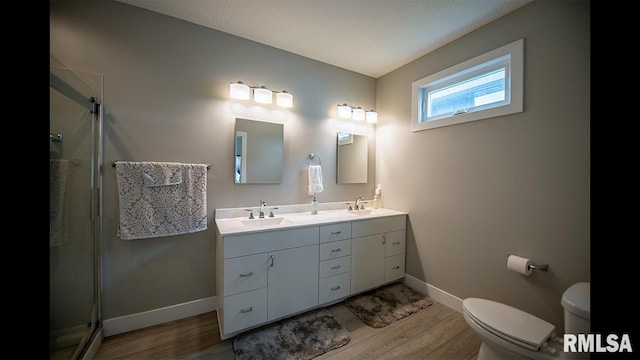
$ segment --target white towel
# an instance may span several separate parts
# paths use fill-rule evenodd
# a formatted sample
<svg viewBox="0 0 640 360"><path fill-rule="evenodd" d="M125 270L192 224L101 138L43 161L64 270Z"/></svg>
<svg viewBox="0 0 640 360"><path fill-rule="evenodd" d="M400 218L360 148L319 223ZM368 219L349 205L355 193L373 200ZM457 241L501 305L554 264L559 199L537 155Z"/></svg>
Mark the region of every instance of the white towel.
<svg viewBox="0 0 640 360"><path fill-rule="evenodd" d="M166 163L159 165L148 163L146 164L142 164L144 186L150 187L157 186L177 185L182 183L182 171L181 173L182 165L179 163Z"/></svg>
<svg viewBox="0 0 640 360"><path fill-rule="evenodd" d="M309 165L308 169L309 179L308 191L308 195L314 195L315 193L319 193L323 191L322 176L322 171L320 165Z"/></svg>
<svg viewBox="0 0 640 360"><path fill-rule="evenodd" d="M207 229L206 199L207 171L207 164L189 164L158 162L126 162L118 161L116 165L117 182L119 198L119 235L121 239L128 240L170 236L197 232Z"/></svg>
<svg viewBox="0 0 640 360"><path fill-rule="evenodd" d="M50 243L50 247L60 246L66 239L67 213L65 204L67 183L68 183L69 165L69 160L50 159Z"/></svg>

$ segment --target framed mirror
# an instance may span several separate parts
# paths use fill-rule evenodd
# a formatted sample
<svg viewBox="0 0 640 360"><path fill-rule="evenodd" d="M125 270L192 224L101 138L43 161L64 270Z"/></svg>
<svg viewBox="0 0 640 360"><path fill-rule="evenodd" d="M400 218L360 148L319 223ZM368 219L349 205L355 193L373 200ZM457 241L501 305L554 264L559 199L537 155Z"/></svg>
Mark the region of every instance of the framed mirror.
<svg viewBox="0 0 640 360"><path fill-rule="evenodd" d="M283 143L284 125L280 124L246 119L236 118L235 129L235 153L235 169L234 171L235 183L280 183L282 180L283 168Z"/></svg>
<svg viewBox="0 0 640 360"><path fill-rule="evenodd" d="M366 135L358 135L349 133L337 132L337 183L341 184L362 183L367 183L368 161L368 139Z"/></svg>

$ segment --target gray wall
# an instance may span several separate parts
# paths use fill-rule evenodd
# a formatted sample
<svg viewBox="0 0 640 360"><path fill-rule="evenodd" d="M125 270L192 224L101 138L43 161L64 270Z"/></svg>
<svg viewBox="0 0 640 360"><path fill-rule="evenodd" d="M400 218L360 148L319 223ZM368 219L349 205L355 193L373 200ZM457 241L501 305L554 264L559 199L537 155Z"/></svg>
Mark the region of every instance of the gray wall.
<svg viewBox="0 0 640 360"><path fill-rule="evenodd" d="M376 182L383 183L384 206L409 211L409 223L407 249L407 273L458 297L482 297L497 300L520 308L563 328L561 297L564 290L575 282L590 280L590 20L589 3L580 1L536 1L378 79L377 84L377 108L379 116L376 156ZM524 37L524 112L516 114L413 133L410 129L411 107L411 83L418 79ZM506 269L508 254L516 254L550 264L549 272L525 277Z"/></svg>
<svg viewBox="0 0 640 360"><path fill-rule="evenodd" d="M243 39L120 3L51 1L51 53L72 69L104 74L105 146L103 277L103 317L107 319L215 296L214 208L256 206L260 199L272 204L289 204L309 201L306 191L306 155L311 152L321 155L325 191L317 197L319 202L349 200L361 195L371 199L375 183L383 184L384 207L409 211L407 273L459 297L477 296L498 300L521 308L562 327L561 293L574 282L590 280L589 181L590 27L588 2L534 2L377 80ZM525 38L525 109L523 113L414 133L410 131L411 82L520 38ZM117 198L113 160L211 162L208 180L209 230L189 235L124 242L115 236ZM233 130L235 117L279 121L285 124L285 170L281 185L238 185L233 183ZM369 133L369 182L365 185L335 185L336 131ZM291 110L242 104L228 99L228 83L239 80L293 93L295 107ZM374 133L371 127L359 128L335 120L335 104L346 103L378 110L379 122ZM516 254L549 263L551 271L526 277L506 270L507 255Z"/></svg>
<svg viewBox="0 0 640 360"><path fill-rule="evenodd" d="M317 195L319 202L340 201L358 196L373 197L375 162L375 127L336 121L336 105L343 103L356 104L365 108L375 108L375 79L220 32L121 3L109 1L51 1L50 6L50 52L69 68L104 75L104 208L102 301L103 319L109 319L215 296L215 233L214 212L216 208L258 206L259 199L273 205L310 202L307 192L307 155L312 152L322 157L324 192ZM207 195L209 229L198 233L170 237L125 241L116 236L118 206L115 169L110 166L113 160L199 162L213 164L208 174ZM234 122L236 117L284 123L284 170L282 183L265 185L234 184ZM336 185L336 132L354 130L370 133L369 184ZM240 80L251 85L264 85L276 90L287 90L295 96L292 110L231 100L228 95L229 83Z"/></svg>

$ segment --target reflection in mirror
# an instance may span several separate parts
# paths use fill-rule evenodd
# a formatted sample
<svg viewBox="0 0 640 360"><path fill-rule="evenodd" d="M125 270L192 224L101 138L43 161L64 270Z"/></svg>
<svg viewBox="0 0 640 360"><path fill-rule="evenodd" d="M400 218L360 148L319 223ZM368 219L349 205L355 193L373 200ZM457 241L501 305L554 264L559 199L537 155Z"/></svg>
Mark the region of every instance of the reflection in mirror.
<svg viewBox="0 0 640 360"><path fill-rule="evenodd" d="M283 167L283 124L272 123L252 120L237 118L235 128L235 183L280 183L282 179Z"/></svg>
<svg viewBox="0 0 640 360"><path fill-rule="evenodd" d="M358 135L339 132L337 135L337 183L345 184L352 183L367 183L368 147L368 139L366 135Z"/></svg>

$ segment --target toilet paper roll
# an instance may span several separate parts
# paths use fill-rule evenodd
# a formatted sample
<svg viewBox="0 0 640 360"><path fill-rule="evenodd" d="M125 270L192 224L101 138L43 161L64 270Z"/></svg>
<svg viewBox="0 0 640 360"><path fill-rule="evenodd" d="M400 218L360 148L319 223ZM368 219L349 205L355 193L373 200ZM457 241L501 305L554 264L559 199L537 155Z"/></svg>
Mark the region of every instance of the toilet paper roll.
<svg viewBox="0 0 640 360"><path fill-rule="evenodd" d="M529 259L514 255L510 255L508 259L507 266L509 270L516 272L523 275L528 276L532 273L532 269L530 268L531 260Z"/></svg>

